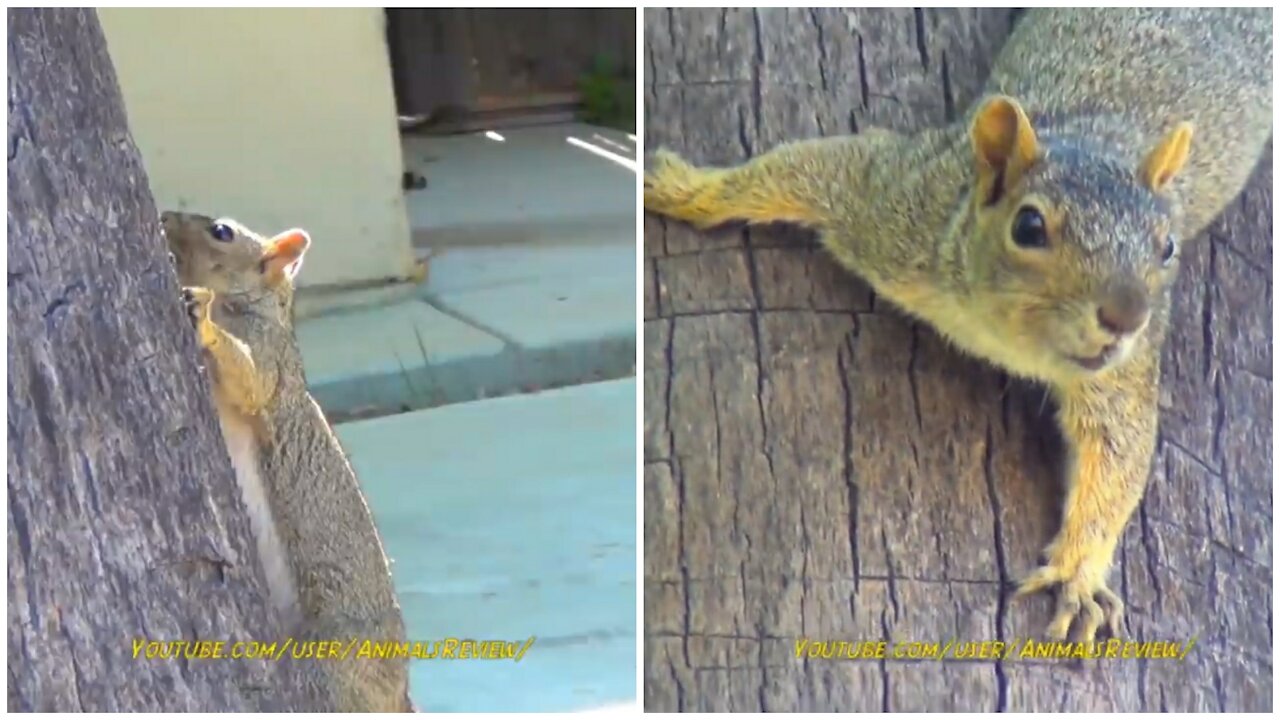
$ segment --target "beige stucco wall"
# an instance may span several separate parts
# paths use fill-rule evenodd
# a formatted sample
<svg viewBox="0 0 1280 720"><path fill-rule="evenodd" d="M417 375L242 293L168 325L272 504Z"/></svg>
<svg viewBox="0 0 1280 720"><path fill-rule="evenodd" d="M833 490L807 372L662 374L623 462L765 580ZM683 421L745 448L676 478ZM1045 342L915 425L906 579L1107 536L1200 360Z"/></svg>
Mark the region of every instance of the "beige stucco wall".
<svg viewBox="0 0 1280 720"><path fill-rule="evenodd" d="M131 132L141 152L158 206L230 216L266 233L299 225L311 233L314 243L298 281L302 286L356 282L409 275L413 259L401 181L402 161L382 9L98 9L125 101Z"/></svg>

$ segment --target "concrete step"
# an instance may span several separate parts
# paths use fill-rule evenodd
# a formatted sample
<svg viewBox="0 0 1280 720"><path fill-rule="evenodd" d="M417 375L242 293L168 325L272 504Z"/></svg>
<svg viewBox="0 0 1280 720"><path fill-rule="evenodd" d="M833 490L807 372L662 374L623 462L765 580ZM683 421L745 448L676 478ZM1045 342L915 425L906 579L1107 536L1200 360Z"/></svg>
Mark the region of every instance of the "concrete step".
<svg viewBox="0 0 1280 720"><path fill-rule="evenodd" d="M391 305L307 319L298 324L297 333L311 390L332 421L428 407L635 375L636 347L635 243L621 243L615 237L570 244L453 248L432 260L431 275L416 299Z"/></svg>
<svg viewBox="0 0 1280 720"><path fill-rule="evenodd" d="M637 490L636 465L636 380L628 379L444 407L343 424L336 429L362 483L393 564L393 576L411 640L426 641L451 637L533 642L521 662L416 660L411 663L411 692L420 711L581 711L637 701L635 679Z"/></svg>

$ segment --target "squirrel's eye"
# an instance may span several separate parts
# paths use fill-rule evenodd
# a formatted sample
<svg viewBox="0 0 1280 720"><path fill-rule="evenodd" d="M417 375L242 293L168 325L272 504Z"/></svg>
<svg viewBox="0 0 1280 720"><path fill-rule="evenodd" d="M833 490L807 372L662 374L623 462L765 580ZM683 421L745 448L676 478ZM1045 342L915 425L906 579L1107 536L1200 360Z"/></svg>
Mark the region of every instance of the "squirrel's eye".
<svg viewBox="0 0 1280 720"><path fill-rule="evenodd" d="M215 223L210 230L211 235L217 240L221 242L229 242L234 238L235 234L234 230L227 225L222 223Z"/></svg>
<svg viewBox="0 0 1280 720"><path fill-rule="evenodd" d="M1013 241L1020 247L1029 248L1041 248L1047 246L1048 240L1045 220L1039 211L1031 207L1023 207L1018 212L1014 220L1011 233Z"/></svg>
<svg viewBox="0 0 1280 720"><path fill-rule="evenodd" d="M1176 238L1171 234L1167 236L1161 255L1162 262L1167 265L1172 261L1176 254Z"/></svg>

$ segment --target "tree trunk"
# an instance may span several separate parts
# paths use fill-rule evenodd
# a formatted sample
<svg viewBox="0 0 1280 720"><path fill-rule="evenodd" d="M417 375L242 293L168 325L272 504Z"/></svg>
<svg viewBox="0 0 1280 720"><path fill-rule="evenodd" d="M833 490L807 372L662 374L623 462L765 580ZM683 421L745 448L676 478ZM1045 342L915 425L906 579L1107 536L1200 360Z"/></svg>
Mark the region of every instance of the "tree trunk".
<svg viewBox="0 0 1280 720"><path fill-rule="evenodd" d="M278 622L266 609L264 584L234 476L217 427L194 336L179 299L177 282L161 238L157 212L126 118L101 29L93 10L9 9L8 406L8 707L10 711L270 710L297 707L288 668L262 661L135 658L135 640L278 640Z"/></svg>
<svg viewBox="0 0 1280 720"><path fill-rule="evenodd" d="M1049 662L796 660L796 640L972 641L1041 639L1054 605L1050 596L1012 603L1000 587L1030 570L1057 528L1061 502L1061 444L1042 393L946 347L937 335L874 299L866 285L839 270L803 232L785 229L696 233L688 227L645 216L645 703L648 710L1204 710L1265 711L1271 708L1271 151L1243 196L1187 253L1176 293L1174 330L1165 351L1161 438L1149 490L1119 549L1112 585L1128 603L1126 635L1139 640L1197 641L1186 661L1096 661L1080 666ZM874 125L909 130L953 120L975 99L1012 24L1010 10L856 10L645 10L646 148L665 146L705 163L736 163L786 140L851 132Z"/></svg>

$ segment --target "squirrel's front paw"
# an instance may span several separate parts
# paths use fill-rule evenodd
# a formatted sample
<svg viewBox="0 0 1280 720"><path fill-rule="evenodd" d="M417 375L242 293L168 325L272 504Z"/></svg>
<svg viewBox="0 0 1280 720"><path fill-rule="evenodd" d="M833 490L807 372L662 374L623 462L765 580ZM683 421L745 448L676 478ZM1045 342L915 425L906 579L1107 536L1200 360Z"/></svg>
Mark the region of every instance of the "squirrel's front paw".
<svg viewBox="0 0 1280 720"><path fill-rule="evenodd" d="M206 288L196 287L184 287L180 293L190 321L195 328L199 329L203 323L208 321L210 305L214 298L214 293Z"/></svg>
<svg viewBox="0 0 1280 720"><path fill-rule="evenodd" d="M650 170L644 175L644 206L647 210L699 225L706 223L705 211L697 205L697 196L705 190L714 175L714 171L696 168L674 153L664 150L658 150L650 161Z"/></svg>
<svg viewBox="0 0 1280 720"><path fill-rule="evenodd" d="M1105 585L1109 558L1088 558L1082 562L1066 563L1062 553L1051 550L1047 553L1050 560L1022 581L1014 597L1019 598L1058 586L1058 598L1054 616L1046 632L1051 640L1065 640L1073 622L1079 616L1080 622L1077 638L1083 642L1093 642L1099 628L1105 625L1111 637L1120 637L1125 603Z"/></svg>

